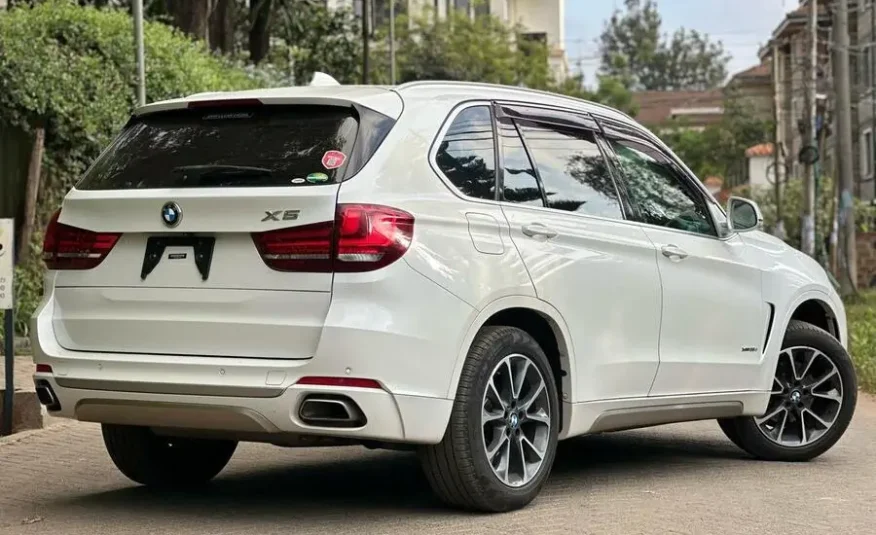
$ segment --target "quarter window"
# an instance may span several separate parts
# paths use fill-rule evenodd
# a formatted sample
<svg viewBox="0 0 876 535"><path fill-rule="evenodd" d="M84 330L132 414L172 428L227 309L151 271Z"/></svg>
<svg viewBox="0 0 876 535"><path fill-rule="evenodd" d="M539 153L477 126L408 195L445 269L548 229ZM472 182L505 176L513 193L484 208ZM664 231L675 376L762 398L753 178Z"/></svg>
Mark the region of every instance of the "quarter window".
<svg viewBox="0 0 876 535"><path fill-rule="evenodd" d="M623 218L617 191L606 162L597 144L594 133L586 130L568 129L522 121L518 125L522 132L523 138L536 166L544 189L548 207L555 209L602 217L619 219Z"/></svg>
<svg viewBox="0 0 876 535"><path fill-rule="evenodd" d="M491 113L488 106L475 106L464 110L457 115L440 144L436 157L438 167L454 186L467 196L482 199L495 199L495 153Z"/></svg>
<svg viewBox="0 0 876 535"><path fill-rule="evenodd" d="M545 206L533 165L528 156L516 127L511 121L504 119L499 122L500 142L502 149L504 171L503 176L503 197L505 201L536 206Z"/></svg>
<svg viewBox="0 0 876 535"><path fill-rule="evenodd" d="M611 144L618 156L618 161L625 179L629 196L638 211L640 220L649 224L713 236L717 235L706 205L702 198L676 171L672 163L657 149L641 143L625 140L611 140Z"/></svg>

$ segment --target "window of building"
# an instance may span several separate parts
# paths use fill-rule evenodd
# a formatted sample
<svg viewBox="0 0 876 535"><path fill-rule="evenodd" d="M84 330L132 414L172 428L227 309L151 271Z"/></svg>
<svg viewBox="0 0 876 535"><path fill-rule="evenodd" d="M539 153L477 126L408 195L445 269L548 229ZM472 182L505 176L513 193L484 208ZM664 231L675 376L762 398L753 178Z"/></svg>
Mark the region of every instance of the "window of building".
<svg viewBox="0 0 876 535"><path fill-rule="evenodd" d="M861 139L860 153L861 155L861 175L864 177L871 177L873 174L874 156L873 135L872 129L868 129L863 132Z"/></svg>
<svg viewBox="0 0 876 535"><path fill-rule="evenodd" d="M456 188L466 196L483 199L496 199L495 182L496 178L495 167L495 152L491 112L489 107L485 105L467 108L458 114L453 121L440 145L435 157L438 167Z"/></svg>

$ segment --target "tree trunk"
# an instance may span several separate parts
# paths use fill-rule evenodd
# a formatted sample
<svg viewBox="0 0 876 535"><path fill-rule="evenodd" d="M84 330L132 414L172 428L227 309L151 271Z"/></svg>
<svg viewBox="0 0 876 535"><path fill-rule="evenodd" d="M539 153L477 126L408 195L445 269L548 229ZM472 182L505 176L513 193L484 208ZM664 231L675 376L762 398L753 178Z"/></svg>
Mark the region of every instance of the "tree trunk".
<svg viewBox="0 0 876 535"><path fill-rule="evenodd" d="M18 262L23 263L28 259L30 248L30 243L36 219L36 209L41 177L41 166L44 149L45 130L41 126L36 128L29 164L24 201L24 219L21 226L20 241L18 245Z"/></svg>
<svg viewBox="0 0 876 535"><path fill-rule="evenodd" d="M269 50L270 27L272 7L272 0L251 0L250 7L250 20L251 24L249 36L249 48L251 61L256 64L260 63L267 55Z"/></svg>
<svg viewBox="0 0 876 535"><path fill-rule="evenodd" d="M208 40L208 22L213 0L167 0L167 11L173 16L173 24L184 32L198 39Z"/></svg>
<svg viewBox="0 0 876 535"><path fill-rule="evenodd" d="M210 16L209 25L209 41L211 49L215 51L217 50L225 54L232 52L234 40L234 0L214 0L214 8Z"/></svg>

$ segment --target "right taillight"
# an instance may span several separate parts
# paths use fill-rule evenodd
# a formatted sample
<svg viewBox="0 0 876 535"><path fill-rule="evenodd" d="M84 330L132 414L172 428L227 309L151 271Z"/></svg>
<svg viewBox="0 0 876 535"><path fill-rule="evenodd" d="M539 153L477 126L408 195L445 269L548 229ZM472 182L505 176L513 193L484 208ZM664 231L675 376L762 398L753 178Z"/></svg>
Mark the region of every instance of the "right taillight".
<svg viewBox="0 0 876 535"><path fill-rule="evenodd" d="M122 234L116 233L99 233L70 226L59 222L60 209L52 217L47 227L43 245L43 259L48 269L53 270L80 270L91 269L100 264L113 248Z"/></svg>
<svg viewBox="0 0 876 535"><path fill-rule="evenodd" d="M401 257L408 250L413 236L414 218L410 213L384 206L367 204L339 204L334 221L251 234L261 258L270 268L280 271L319 272L362 272L375 270L387 266Z"/></svg>

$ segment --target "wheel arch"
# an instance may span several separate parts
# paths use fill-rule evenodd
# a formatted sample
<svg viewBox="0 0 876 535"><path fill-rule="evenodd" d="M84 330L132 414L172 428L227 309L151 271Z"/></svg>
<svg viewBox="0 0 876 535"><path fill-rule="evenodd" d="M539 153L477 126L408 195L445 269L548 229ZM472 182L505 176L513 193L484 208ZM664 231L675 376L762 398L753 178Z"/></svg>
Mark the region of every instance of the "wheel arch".
<svg viewBox="0 0 876 535"><path fill-rule="evenodd" d="M568 328L560 313L548 303L532 297L522 296L511 296L502 298L483 308L472 322L463 340L458 353L451 383L448 393L448 398L455 399L461 373L467 355L476 335L483 327L493 325L506 325L521 328L535 338L547 355L553 369L558 389L561 412L561 430L567 428L566 421L569 415L562 408L564 402L572 403L574 380L574 351Z"/></svg>
<svg viewBox="0 0 876 535"><path fill-rule="evenodd" d="M793 298L789 300L784 317L777 317L764 354L764 364L761 379L761 390L770 390L772 379L785 334L791 321L798 320L810 323L824 329L838 340L845 348L847 343L846 323L842 304L837 304L825 291L818 289L809 289L798 294Z"/></svg>
<svg viewBox="0 0 876 535"><path fill-rule="evenodd" d="M799 320L814 325L826 331L836 338L842 343L843 342L836 313L827 301L818 297L810 297L796 305L788 321Z"/></svg>

